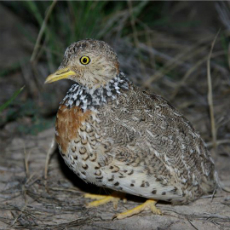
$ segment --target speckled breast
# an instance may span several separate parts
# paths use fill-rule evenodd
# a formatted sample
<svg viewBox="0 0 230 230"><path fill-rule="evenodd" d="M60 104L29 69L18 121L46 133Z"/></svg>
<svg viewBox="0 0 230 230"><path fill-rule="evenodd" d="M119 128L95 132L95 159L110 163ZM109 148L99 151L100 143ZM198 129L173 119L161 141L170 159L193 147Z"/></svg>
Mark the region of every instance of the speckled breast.
<svg viewBox="0 0 230 230"><path fill-rule="evenodd" d="M97 153L102 147L101 151L104 152L103 145L97 143L100 137L96 132L97 126L97 119L94 112L88 110L84 113L81 108L75 106L71 108L67 108L65 105L61 105L58 110L56 122L56 140L58 144L61 154L69 168L73 170L80 178L86 181L98 184L97 182L100 182L101 176L101 171L99 170L102 165L100 164L100 160Z"/></svg>

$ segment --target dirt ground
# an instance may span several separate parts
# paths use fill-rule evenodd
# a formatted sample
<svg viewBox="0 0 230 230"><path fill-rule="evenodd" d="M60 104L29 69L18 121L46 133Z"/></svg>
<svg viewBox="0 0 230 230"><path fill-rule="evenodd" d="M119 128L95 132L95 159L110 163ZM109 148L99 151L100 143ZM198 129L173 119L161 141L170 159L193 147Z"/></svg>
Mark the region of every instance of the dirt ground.
<svg viewBox="0 0 230 230"><path fill-rule="evenodd" d="M114 215L127 209L133 208L145 200L132 196L127 196L127 203L120 201L117 209L114 209L112 204L107 204L98 208L86 209L85 204L89 201L83 198L84 192L97 193L108 193L105 190L83 182L69 170L56 150L50 161L47 181L44 180L44 175L46 155L54 134L54 121L49 122L51 127L33 134L23 134L18 132L18 127L34 125L35 121L25 115L17 120L6 120L9 113L3 111L2 116L0 135L0 229L31 229L35 230L46 229L80 229L84 230L99 229L128 229L137 230L141 229L176 230L180 229L219 230L230 229L230 193L219 190L213 195L204 197L188 205L176 206L161 202L157 205L164 214L160 216L154 215L147 210L138 215L122 220L113 219ZM8 74L6 78L0 78L0 104L10 97L14 91L24 84L31 88L23 93L20 99L23 104L30 96L32 100L43 108L49 106L49 111L39 111L46 116L56 110L59 102L68 86L68 83L61 83L61 89L54 86L38 91L33 82L28 85L28 77L32 73L30 67L26 68L23 61L19 71ZM172 100L174 105L179 107L204 138L215 160L220 179L224 186L230 187L230 144L218 148L214 151L211 147L211 139L208 133L210 129L208 117L208 113L205 108L195 105L197 95L190 93L195 97L177 97ZM11 66L15 61L30 57L33 44L29 43L18 30L17 23L19 19L5 8L0 5L0 16L9 19L0 25L1 30L4 31L4 36L0 36L0 68ZM57 96L49 99L49 104L47 101L46 92L53 89L62 91ZM40 81L43 82L48 73L47 69L40 65L39 70L42 74ZM227 105L229 94L223 98L216 98ZM31 34L37 35L35 29L27 27ZM230 116L226 105L226 110L222 117ZM227 131L223 138L229 140L230 135ZM183 105L188 104L195 104L192 108ZM214 109L219 111L218 102ZM229 130L226 124L224 131ZM7 45L10 38L11 46ZM200 88L204 87L201 82ZM32 95L30 90L34 90Z"/></svg>

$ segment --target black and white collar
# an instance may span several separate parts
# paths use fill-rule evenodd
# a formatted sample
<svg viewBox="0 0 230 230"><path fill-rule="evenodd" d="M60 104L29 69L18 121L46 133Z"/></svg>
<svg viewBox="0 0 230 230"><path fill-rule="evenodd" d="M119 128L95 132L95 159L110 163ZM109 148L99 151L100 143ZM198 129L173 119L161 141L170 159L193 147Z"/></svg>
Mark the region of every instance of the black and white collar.
<svg viewBox="0 0 230 230"><path fill-rule="evenodd" d="M65 105L69 108L76 106L80 107L84 111L88 109L93 110L97 108L99 106L104 104L110 99L115 100L120 93L121 93L120 90L128 90L129 88L129 81L126 77L123 72L120 72L116 77L109 81L107 85L105 87L101 87L96 89L89 89L81 85L77 84L73 84L69 90L61 103Z"/></svg>

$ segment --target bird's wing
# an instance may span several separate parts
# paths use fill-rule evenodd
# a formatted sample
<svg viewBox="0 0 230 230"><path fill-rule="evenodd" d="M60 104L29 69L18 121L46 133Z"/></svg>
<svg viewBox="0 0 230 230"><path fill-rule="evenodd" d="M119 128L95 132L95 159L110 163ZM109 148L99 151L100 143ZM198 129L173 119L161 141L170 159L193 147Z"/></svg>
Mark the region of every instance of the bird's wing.
<svg viewBox="0 0 230 230"><path fill-rule="evenodd" d="M213 164L201 138L195 131L188 121L164 99L159 96L149 94L140 90L136 87L132 87L129 91L120 95L115 103L113 100L100 110L98 115L101 122L101 133L103 133L103 138L112 144L111 153L117 161L124 162L130 165L142 165L146 172L157 177L162 183L166 180L172 180L185 184L189 182L195 185L199 183L203 175L208 177L213 170Z"/></svg>

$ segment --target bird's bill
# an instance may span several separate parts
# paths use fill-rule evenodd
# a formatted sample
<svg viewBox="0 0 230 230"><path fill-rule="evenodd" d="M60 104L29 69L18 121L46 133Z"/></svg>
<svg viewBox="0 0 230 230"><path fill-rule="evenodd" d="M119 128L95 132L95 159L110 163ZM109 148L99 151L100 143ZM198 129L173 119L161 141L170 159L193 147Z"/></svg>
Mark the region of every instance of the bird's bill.
<svg viewBox="0 0 230 230"><path fill-rule="evenodd" d="M50 75L46 78L45 84L54 82L59 80L68 78L70 76L76 75L76 73L68 68L68 67L64 68L58 70L54 73Z"/></svg>

